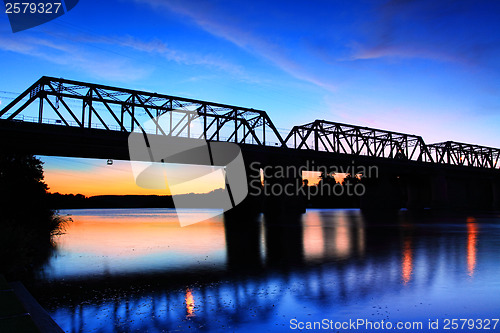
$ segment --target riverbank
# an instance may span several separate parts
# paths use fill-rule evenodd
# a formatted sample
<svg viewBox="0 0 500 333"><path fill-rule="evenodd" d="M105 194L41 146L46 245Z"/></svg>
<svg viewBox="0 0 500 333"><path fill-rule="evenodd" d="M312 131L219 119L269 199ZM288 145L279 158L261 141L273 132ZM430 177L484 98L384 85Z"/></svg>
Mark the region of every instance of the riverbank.
<svg viewBox="0 0 500 333"><path fill-rule="evenodd" d="M4 276L0 275L0 332L46 333L60 333L64 332L50 316L31 295L21 282L13 282L9 283L5 280Z"/></svg>

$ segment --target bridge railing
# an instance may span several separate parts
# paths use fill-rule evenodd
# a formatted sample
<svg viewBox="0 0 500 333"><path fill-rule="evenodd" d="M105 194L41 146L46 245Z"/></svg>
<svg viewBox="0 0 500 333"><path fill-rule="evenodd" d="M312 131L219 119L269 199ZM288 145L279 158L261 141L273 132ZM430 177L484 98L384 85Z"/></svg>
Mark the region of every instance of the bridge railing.
<svg viewBox="0 0 500 333"><path fill-rule="evenodd" d="M65 125L60 119L52 118L47 118L45 117L40 120L38 116L21 115L14 116L11 120L15 121L35 123L39 123L57 125ZM102 124L93 122L91 125L91 128L100 129L106 129ZM79 125L77 122L68 120L67 122L69 126L78 127ZM120 127L113 125L109 125L109 129L112 130L119 131ZM11 113L6 113L3 118L6 119L13 114Z"/></svg>
<svg viewBox="0 0 500 333"><path fill-rule="evenodd" d="M60 119L50 118L43 118L40 123L38 117L33 116L17 115L12 121L26 122L35 123L49 124L54 125L67 126ZM102 124L98 123L92 123L90 128L97 129L106 129ZM145 133L150 134L157 134L155 130L147 128L148 127L143 127ZM110 125L109 130L120 131L120 128L117 126ZM73 121L68 121L69 126L75 127L79 124ZM279 146L277 142L267 142L268 146L269 145ZM187 133L182 133L177 136L182 137L188 138ZM229 137L222 136L221 139L223 141L228 141ZM143 132L136 128L135 132L141 133ZM201 134L194 133L194 136L201 136ZM7 114L5 116L7 117L11 114Z"/></svg>

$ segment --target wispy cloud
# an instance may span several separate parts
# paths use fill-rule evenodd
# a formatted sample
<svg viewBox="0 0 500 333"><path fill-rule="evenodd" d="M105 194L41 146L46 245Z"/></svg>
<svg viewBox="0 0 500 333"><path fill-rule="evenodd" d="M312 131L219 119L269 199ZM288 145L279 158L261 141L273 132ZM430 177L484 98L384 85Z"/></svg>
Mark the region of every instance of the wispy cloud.
<svg viewBox="0 0 500 333"><path fill-rule="evenodd" d="M418 0L410 0L402 1L390 0L375 8L373 18L366 21L362 26L362 38L352 45L353 53L350 60L386 58L392 57L403 58L417 58L458 63L467 65L490 66L495 64L490 60L492 56L500 52L500 41L497 34L493 32L500 30L500 14L498 3L483 1L462 1L444 0L440 1Z"/></svg>
<svg viewBox="0 0 500 333"><path fill-rule="evenodd" d="M463 59L453 53L410 45L387 45L367 46L363 46L359 44L353 44L353 53L349 58L343 60L361 60L385 58L405 58L412 59L410 58L430 59L440 61L448 62L463 63Z"/></svg>
<svg viewBox="0 0 500 333"><path fill-rule="evenodd" d="M147 77L159 63L141 56L133 57L129 51L137 51L153 56L160 56L166 60L185 65L197 65L219 70L229 74L238 79L252 82L263 81L248 74L242 66L234 64L220 56L210 54L187 52L173 48L163 41L159 39L144 40L130 35L122 36L107 36L88 33L80 29L76 32L71 32L71 28L62 24L66 28L56 31L45 29L43 33L33 34L15 35L10 33L0 34L0 50L8 51L36 57L46 61L82 71L99 79L103 78L123 82L138 80Z"/></svg>
<svg viewBox="0 0 500 333"><path fill-rule="evenodd" d="M152 58L147 58L143 56L146 54L153 57L158 56L170 62L191 66L202 66L206 68L218 70L230 75L235 79L251 82L262 82L262 79L253 76L248 73L243 66L234 63L219 54L207 52L192 52L173 47L163 40L157 37L150 38L140 37L128 34L126 35L106 35L98 34L62 21L57 24L64 28L57 31L48 31L47 33L60 39L70 41L84 47L93 47L126 58L138 64L148 64L154 67L162 67L162 63ZM136 51L144 54L143 55L135 54L129 51Z"/></svg>
<svg viewBox="0 0 500 333"><path fill-rule="evenodd" d="M47 38L16 34L0 34L0 50L13 52L42 59L48 62L85 72L87 74L97 78L125 82L142 78L149 74L150 69L142 66L138 66L125 59L114 57L105 56L99 53L91 51L73 43L67 42L56 42Z"/></svg>
<svg viewBox="0 0 500 333"><path fill-rule="evenodd" d="M169 47L168 44L158 39L154 39L149 41L145 41L131 36L114 38L115 43L120 46L130 48L139 51L159 55L168 60L187 65L201 65L218 69L235 75L244 78L249 78L243 67L209 54L201 54L186 52Z"/></svg>
<svg viewBox="0 0 500 333"><path fill-rule="evenodd" d="M288 55L290 51L283 44L272 41L264 36L255 33L249 28L248 21L237 19L238 16L224 11L223 6L203 1L187 1L137 0L133 0L139 3L147 4L156 9L167 9L173 12L187 16L195 23L206 31L214 35L229 41L241 48L257 56L265 59L293 77L316 85L330 91L336 91L337 87L328 80L326 80L314 74L298 62Z"/></svg>

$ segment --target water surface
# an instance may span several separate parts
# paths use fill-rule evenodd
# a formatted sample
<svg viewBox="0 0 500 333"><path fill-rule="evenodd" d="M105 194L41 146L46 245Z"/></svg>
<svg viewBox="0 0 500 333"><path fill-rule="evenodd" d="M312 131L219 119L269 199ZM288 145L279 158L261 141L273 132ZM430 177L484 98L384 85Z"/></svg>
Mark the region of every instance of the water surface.
<svg viewBox="0 0 500 333"><path fill-rule="evenodd" d="M57 250L38 274L38 279L30 288L60 326L67 332L156 332L179 331L289 331L292 323L320 322L325 319L334 323L360 319L372 323L422 322L422 328L402 330L408 332L454 331L444 329L445 319L492 319L500 317L500 217L496 215L442 216L413 216L405 212L383 216L366 218L357 210L309 210L303 216L295 218L272 218L261 216L256 220L239 218L228 220L221 216L186 227L179 227L174 209L95 209L91 210L65 210L61 214L71 214L73 221L57 240ZM377 331L369 326L350 331L366 332ZM429 322L439 323L438 330L429 330ZM191 214L210 214L210 211L192 210ZM473 329L454 330L470 332L480 331L473 324ZM489 331L500 331L499 325Z"/></svg>

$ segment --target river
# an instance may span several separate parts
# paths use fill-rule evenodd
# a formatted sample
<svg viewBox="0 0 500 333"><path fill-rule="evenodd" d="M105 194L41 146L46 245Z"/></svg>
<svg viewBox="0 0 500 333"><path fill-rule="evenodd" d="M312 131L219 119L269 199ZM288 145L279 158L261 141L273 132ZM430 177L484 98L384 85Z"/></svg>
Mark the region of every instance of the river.
<svg viewBox="0 0 500 333"><path fill-rule="evenodd" d="M500 331L500 215L460 215L423 213L417 216L404 211L367 218L357 210L309 210L301 217L291 218L224 219L222 215L185 227L179 226L174 209L88 209L60 211L61 215L70 215L73 221L67 224L65 233L56 237L56 249L28 287L59 325L67 332L158 332L181 331L236 331L240 332L289 331L294 328L321 328L336 332L380 332L384 325L406 325L400 332L475 332L489 324L491 331ZM198 218L213 215L213 211L193 210L187 212ZM353 329L353 320L359 325Z"/></svg>

